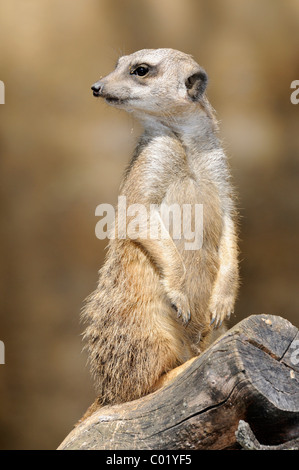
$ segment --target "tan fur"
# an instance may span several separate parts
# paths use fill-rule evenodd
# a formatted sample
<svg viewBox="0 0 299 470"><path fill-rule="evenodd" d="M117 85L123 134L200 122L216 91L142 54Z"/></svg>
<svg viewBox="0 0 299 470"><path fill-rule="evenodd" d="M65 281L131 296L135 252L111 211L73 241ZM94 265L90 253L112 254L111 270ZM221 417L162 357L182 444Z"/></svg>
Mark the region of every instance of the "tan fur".
<svg viewBox="0 0 299 470"><path fill-rule="evenodd" d="M88 324L85 334L91 367L96 380L98 397L89 414L99 405L113 404L135 399L155 390L161 376L188 360L207 347L214 336L213 327L220 325L233 310L238 283L237 240L235 225L236 214L227 161L216 134L217 124L205 94L205 73L190 56L171 49L142 50L120 58L115 70L93 86L94 94L105 98L108 103L132 113L145 127L122 183L120 193L127 197L127 204L139 203L148 207L152 204L204 204L203 247L196 251L184 249L184 240L173 239L170 233L158 240L142 237L110 240L106 261L101 270L97 289L87 300L84 317ZM142 63L150 70L144 77L132 72ZM148 228L144 219L144 236Z"/></svg>

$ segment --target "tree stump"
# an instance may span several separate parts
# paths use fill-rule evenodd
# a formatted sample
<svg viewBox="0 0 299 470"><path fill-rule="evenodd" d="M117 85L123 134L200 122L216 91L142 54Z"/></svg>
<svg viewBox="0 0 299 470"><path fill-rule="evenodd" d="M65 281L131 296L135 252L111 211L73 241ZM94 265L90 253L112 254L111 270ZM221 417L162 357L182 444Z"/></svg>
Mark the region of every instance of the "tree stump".
<svg viewBox="0 0 299 470"><path fill-rule="evenodd" d="M248 443L254 434L255 442L262 446L273 447L281 445L286 449L288 441L292 441L292 448L297 445L299 437L299 333L297 328L281 317L261 314L248 317L229 330L171 381L155 392L135 401L101 408L71 431L59 447L59 450L90 449L107 450L214 450L247 448L253 448ZM239 420L247 422L251 434L246 441L246 428L239 429Z"/></svg>

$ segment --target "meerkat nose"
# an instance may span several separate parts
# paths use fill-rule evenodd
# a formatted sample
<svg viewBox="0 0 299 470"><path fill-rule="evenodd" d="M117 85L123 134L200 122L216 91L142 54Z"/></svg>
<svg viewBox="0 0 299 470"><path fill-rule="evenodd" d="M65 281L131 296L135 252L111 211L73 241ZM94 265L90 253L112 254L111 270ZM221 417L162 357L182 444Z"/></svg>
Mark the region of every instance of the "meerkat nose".
<svg viewBox="0 0 299 470"><path fill-rule="evenodd" d="M103 88L103 86L101 82L96 82L93 86L92 84L91 90L93 91L93 94L96 98L97 97L101 96Z"/></svg>

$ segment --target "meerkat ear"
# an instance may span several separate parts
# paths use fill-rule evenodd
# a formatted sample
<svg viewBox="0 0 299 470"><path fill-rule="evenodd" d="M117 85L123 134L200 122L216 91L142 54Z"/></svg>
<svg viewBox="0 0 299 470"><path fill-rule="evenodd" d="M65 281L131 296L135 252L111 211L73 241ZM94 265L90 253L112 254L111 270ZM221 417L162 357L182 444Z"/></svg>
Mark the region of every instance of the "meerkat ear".
<svg viewBox="0 0 299 470"><path fill-rule="evenodd" d="M187 89L187 93L190 98L194 101L198 101L203 94L206 88L208 80L208 77L206 73L203 69L201 69L191 75L186 79L185 84Z"/></svg>

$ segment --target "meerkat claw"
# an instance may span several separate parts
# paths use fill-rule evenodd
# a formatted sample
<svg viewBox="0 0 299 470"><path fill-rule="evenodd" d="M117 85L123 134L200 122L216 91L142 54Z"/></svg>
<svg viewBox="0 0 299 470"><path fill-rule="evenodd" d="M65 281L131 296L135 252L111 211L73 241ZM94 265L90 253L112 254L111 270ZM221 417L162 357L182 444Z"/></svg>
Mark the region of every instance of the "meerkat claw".
<svg viewBox="0 0 299 470"><path fill-rule="evenodd" d="M190 323L189 322L191 318L191 312L188 310L186 314L187 315L183 314L182 308L178 308L176 304L172 303L171 306L177 313L177 317L180 318L182 317L182 320L184 324Z"/></svg>
<svg viewBox="0 0 299 470"><path fill-rule="evenodd" d="M216 313L210 312L210 313L212 316L210 324L211 327L213 325L216 319ZM215 325L214 326L215 328Z"/></svg>
<svg viewBox="0 0 299 470"><path fill-rule="evenodd" d="M190 322L191 318L191 313L189 310L183 319L183 323L186 325Z"/></svg>
<svg viewBox="0 0 299 470"><path fill-rule="evenodd" d="M171 303L171 306L178 314L179 317L179 310L177 306L175 305L177 304Z"/></svg>

